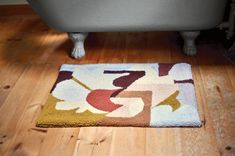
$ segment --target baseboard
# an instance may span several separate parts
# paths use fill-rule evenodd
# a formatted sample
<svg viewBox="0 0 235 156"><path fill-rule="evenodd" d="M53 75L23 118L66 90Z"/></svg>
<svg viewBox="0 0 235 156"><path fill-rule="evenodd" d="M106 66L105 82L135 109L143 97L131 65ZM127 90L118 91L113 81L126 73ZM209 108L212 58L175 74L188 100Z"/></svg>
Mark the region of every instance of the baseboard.
<svg viewBox="0 0 235 156"><path fill-rule="evenodd" d="M29 6L31 5L25 4L22 4L18 5L0 5L0 16L4 16L19 15L28 15L35 14L35 13L31 7Z"/></svg>

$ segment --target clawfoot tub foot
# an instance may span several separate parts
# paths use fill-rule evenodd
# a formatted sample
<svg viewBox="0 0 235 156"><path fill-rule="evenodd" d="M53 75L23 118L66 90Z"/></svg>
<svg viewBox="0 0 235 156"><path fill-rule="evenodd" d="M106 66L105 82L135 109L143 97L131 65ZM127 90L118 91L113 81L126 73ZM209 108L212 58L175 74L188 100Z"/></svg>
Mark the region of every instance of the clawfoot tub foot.
<svg viewBox="0 0 235 156"><path fill-rule="evenodd" d="M78 59L76 58L80 58L85 55L84 42L86 38L88 35L88 33L82 33L84 32L78 33L70 32L72 33L68 33L69 38L73 41L74 45L71 55L72 57Z"/></svg>
<svg viewBox="0 0 235 156"><path fill-rule="evenodd" d="M195 44L195 40L200 33L200 31L184 31L180 32L180 34L182 37L184 41L184 43L183 50L185 54L191 56L196 55L197 51L196 45Z"/></svg>

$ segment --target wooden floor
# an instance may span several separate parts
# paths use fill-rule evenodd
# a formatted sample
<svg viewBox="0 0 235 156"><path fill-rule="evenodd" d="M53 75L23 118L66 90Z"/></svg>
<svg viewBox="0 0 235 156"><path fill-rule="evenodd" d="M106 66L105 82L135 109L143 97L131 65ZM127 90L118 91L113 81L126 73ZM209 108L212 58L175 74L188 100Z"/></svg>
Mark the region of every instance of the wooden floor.
<svg viewBox="0 0 235 156"><path fill-rule="evenodd" d="M177 33L167 32L122 33L91 33L86 42L86 47L87 55L81 59L75 60L69 57L72 44L65 33L60 33L50 29L35 15L30 15L26 16L18 16L0 17L0 156L47 156L51 155L56 156L206 156L235 155L235 67L227 61L223 56L224 49L222 45L205 40L206 36L199 38L199 51L197 56L193 57L184 56L181 51L181 42ZM35 121L40 113L46 100L50 90L57 76L60 65L64 63L80 64L89 63L124 63L141 62L145 63L156 62L183 62L190 62L193 66L193 71L200 114L204 124L202 128L121 128L109 127L69 128L40 129L35 127Z"/></svg>

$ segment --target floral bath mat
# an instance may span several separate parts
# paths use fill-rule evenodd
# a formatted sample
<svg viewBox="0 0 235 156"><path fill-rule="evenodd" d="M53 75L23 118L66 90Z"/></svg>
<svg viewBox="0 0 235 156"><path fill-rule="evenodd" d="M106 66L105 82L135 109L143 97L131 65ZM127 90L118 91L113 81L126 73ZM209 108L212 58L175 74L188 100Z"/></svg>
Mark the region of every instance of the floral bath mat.
<svg viewBox="0 0 235 156"><path fill-rule="evenodd" d="M99 64L73 65L65 64L61 66L57 81L53 87L41 114L35 124L40 127L68 127L91 126L126 126L149 127L190 126L199 127L201 123L198 113L191 68L191 64L183 63L170 64L155 63L151 64Z"/></svg>

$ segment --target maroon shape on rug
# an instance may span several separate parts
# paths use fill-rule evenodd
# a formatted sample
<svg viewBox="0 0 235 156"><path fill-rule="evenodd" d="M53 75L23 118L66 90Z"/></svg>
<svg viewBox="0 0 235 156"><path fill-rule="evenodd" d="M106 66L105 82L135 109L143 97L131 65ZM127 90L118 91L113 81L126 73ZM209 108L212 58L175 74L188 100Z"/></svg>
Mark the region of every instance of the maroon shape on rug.
<svg viewBox="0 0 235 156"><path fill-rule="evenodd" d="M165 63L159 63L159 70L158 68L159 72L159 76L164 76L168 75L169 72L174 65L173 63L169 64Z"/></svg>
<svg viewBox="0 0 235 156"><path fill-rule="evenodd" d="M72 78L72 73L74 72L66 71L60 71L57 79L52 88L50 92L52 92L58 83L62 81L67 80Z"/></svg>
<svg viewBox="0 0 235 156"><path fill-rule="evenodd" d="M122 87L122 89L118 90L117 91L113 93L112 97L114 97L120 93L120 92L124 90L128 87L134 82L140 78L144 76L145 76L145 71L130 71L126 70L118 71L110 71L106 70L105 69L104 74L118 74L129 73L129 75L121 76L120 77L113 80L113 85L117 87Z"/></svg>
<svg viewBox="0 0 235 156"><path fill-rule="evenodd" d="M194 84L194 81L191 79L187 79L189 80L174 80L174 83L190 83Z"/></svg>

